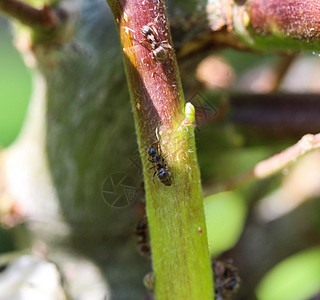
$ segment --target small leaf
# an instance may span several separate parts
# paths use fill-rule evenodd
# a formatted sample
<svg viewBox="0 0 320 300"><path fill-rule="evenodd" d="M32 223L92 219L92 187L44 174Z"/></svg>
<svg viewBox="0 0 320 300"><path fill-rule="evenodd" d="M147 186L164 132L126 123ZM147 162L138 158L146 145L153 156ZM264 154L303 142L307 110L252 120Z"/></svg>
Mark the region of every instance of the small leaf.
<svg viewBox="0 0 320 300"><path fill-rule="evenodd" d="M206 221L208 233L209 250L212 255L216 256L234 246L238 240L242 232L246 216L247 208L246 204L241 197L235 192L224 192L218 194L212 195L205 198L205 207Z"/></svg>

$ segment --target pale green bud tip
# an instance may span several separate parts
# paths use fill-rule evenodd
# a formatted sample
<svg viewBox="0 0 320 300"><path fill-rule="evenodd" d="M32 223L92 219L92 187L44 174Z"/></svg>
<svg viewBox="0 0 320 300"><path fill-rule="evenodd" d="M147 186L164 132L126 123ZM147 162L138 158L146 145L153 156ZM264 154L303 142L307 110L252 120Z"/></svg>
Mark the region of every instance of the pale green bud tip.
<svg viewBox="0 0 320 300"><path fill-rule="evenodd" d="M185 115L186 119L187 119L193 123L195 122L195 109L193 105L189 102L186 103L185 111Z"/></svg>
<svg viewBox="0 0 320 300"><path fill-rule="evenodd" d="M248 27L250 23L250 18L247 12L245 11L244 11L242 16L242 20L245 27Z"/></svg>

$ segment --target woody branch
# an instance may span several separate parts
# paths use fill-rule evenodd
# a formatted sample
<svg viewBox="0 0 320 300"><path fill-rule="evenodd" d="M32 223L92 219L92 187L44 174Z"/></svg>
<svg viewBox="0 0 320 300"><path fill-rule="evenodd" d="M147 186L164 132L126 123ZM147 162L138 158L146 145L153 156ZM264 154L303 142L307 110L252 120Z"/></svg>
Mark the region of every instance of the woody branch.
<svg viewBox="0 0 320 300"><path fill-rule="evenodd" d="M48 30L49 31L54 29L58 26L60 22L58 17L54 10L45 4L42 9L38 9L18 0L0 0L0 11L9 17L13 18L30 27L36 29L42 30L44 31Z"/></svg>

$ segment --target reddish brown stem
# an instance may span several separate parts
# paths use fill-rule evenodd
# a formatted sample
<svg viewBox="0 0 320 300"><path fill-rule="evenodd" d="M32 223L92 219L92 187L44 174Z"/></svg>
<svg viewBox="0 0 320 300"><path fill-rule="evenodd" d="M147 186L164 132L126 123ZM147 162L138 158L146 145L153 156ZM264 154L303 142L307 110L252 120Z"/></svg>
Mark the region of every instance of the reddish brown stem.
<svg viewBox="0 0 320 300"><path fill-rule="evenodd" d="M139 128L141 129L142 139L149 140L148 144L152 144L156 139L155 130L161 126L169 128L174 126L173 121L179 119L178 115L182 116L183 110L183 101L181 91L181 85L178 75L178 70L174 56L174 52L172 48L165 48L167 55L167 59L161 62L156 59L151 43L146 40L146 36L142 32L143 26L148 26L153 32L154 39L159 43L168 44L172 44L165 12L163 9L156 11L148 6L148 1L144 4L140 1L118 1L110 5L115 17L120 33L127 73L130 91L136 97L132 97L134 113L136 114ZM139 14L135 13L139 9Z"/></svg>
<svg viewBox="0 0 320 300"><path fill-rule="evenodd" d="M48 6L45 5L42 9L37 9L27 4L20 1L14 0L0 0L0 10L5 14L18 20L22 23L31 27L44 30L52 30L59 25L59 19L55 12Z"/></svg>
<svg viewBox="0 0 320 300"><path fill-rule="evenodd" d="M278 31L293 38L316 39L320 39L320 2L312 0L251 0L249 3L249 12L251 28L258 34L269 34Z"/></svg>

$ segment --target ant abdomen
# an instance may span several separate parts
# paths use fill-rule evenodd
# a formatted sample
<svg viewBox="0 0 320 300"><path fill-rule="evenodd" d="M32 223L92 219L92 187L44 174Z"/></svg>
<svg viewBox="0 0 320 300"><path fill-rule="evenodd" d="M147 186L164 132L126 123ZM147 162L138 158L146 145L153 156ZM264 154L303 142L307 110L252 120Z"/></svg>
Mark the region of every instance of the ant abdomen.
<svg viewBox="0 0 320 300"><path fill-rule="evenodd" d="M157 176L160 181L165 185L167 186L171 186L172 182L172 179L170 171L169 171L165 169L161 169L160 171L159 169Z"/></svg>

